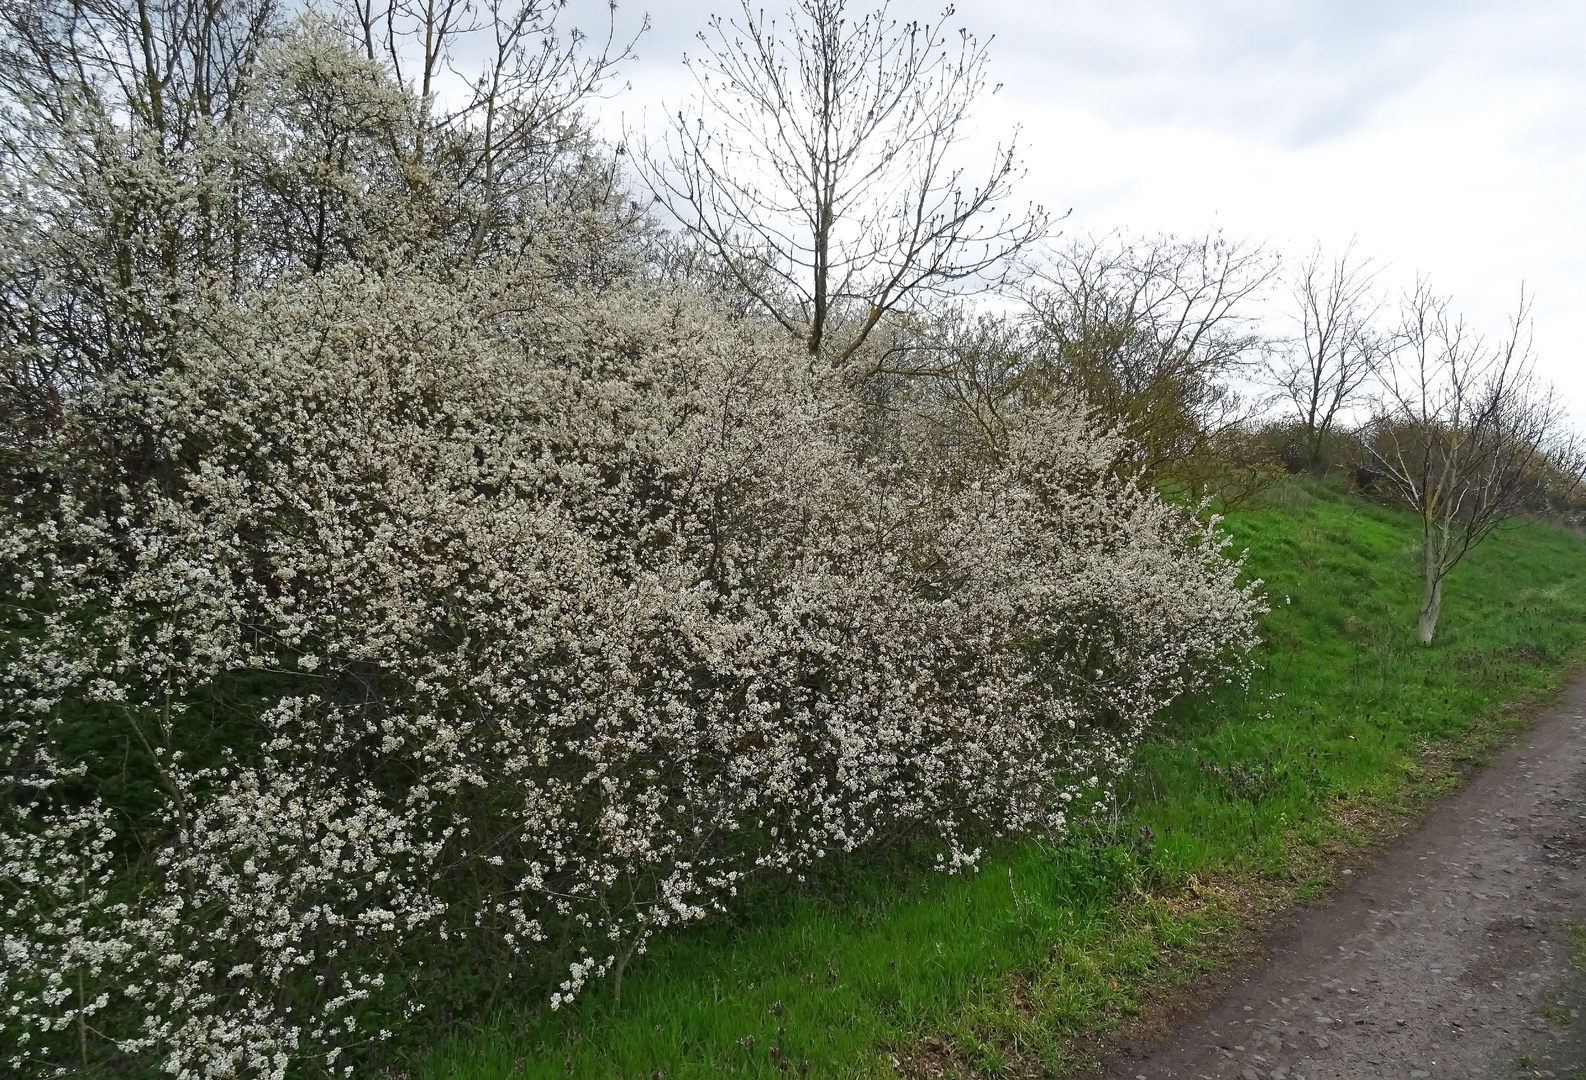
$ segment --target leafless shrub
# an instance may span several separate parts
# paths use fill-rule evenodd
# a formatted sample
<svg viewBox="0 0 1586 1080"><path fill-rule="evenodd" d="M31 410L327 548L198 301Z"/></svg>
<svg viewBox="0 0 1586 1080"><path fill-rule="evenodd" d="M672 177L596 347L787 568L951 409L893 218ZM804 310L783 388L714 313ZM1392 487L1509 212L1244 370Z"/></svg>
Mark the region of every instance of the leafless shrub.
<svg viewBox="0 0 1586 1080"><path fill-rule="evenodd" d="M1322 460L1324 445L1336 422L1361 401L1361 394L1378 360L1392 347L1391 337L1373 326L1382 302L1374 294L1375 272L1369 260L1360 257L1352 243L1330 260L1318 245L1297 266L1286 283L1298 334L1274 349L1266 374L1281 396L1292 404L1299 428L1297 434L1306 467L1316 468Z"/></svg>
<svg viewBox="0 0 1586 1080"><path fill-rule="evenodd" d="M1258 358L1265 342L1253 323L1253 302L1270 283L1275 266L1261 249L1215 235L1185 240L1174 237L1083 239L1059 250L1026 294L1039 352L1030 365L1032 381L1038 377L1055 393L1077 393L1137 446L1139 466L1147 476L1180 479L1202 488L1212 444L1251 415L1250 403L1230 387L1228 379Z"/></svg>

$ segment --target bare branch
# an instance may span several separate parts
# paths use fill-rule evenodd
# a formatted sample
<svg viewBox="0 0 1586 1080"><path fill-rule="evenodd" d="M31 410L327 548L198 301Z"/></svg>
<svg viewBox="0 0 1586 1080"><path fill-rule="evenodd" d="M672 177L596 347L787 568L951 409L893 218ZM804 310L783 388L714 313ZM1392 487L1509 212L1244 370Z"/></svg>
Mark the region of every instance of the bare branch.
<svg viewBox="0 0 1586 1080"><path fill-rule="evenodd" d="M986 45L965 31L949 28L950 8L936 23L898 22L883 7L857 18L848 15L845 0L799 0L782 25L744 2L737 19L714 17L700 39L704 52L688 62L700 92L690 111L678 113L661 145L644 144L639 166L657 201L726 267L742 288L810 351L839 365L850 361L887 317L921 298L1004 281L1016 255L1045 233L1049 217L1038 207L1017 215L997 211L1017 176L1016 143L998 147L977 184L955 163L972 105L986 93Z"/></svg>
<svg viewBox="0 0 1586 1080"><path fill-rule="evenodd" d="M1214 235L1187 240L1167 236L1133 240L1121 237L1078 239L1058 251L1025 294L1029 319L1042 345L1035 367L1056 389L1080 395L1131 438L1141 453L1140 465L1150 476L1182 473L1219 434L1246 418L1246 403L1228 388L1227 376L1249 365L1265 345L1252 320L1252 301L1266 289L1274 273L1273 260L1259 248Z"/></svg>
<svg viewBox="0 0 1586 1080"><path fill-rule="evenodd" d="M1274 357L1267 370L1269 380L1293 406L1303 432L1306 461L1314 468L1322 461L1324 442L1340 417L1359 402L1362 388L1381 358L1392 348L1391 336L1378 331L1374 324L1383 302L1374 293L1376 271L1369 260L1358 256L1353 240L1339 254L1329 259L1318 244L1297 266L1287 282L1296 333Z"/></svg>

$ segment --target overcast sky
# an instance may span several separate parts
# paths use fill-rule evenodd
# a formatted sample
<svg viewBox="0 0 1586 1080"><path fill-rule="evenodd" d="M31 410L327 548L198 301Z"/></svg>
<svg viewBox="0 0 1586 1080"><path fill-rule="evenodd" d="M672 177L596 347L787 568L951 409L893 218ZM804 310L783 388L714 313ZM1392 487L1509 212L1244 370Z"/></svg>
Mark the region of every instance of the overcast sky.
<svg viewBox="0 0 1586 1080"><path fill-rule="evenodd" d="M1586 4L1556 0L1325 0L1306 3L1277 0L988 0L960 4L953 21L991 42L991 77L1005 85L981 109L976 129L990 141L1019 127L1026 168L1021 197L1071 214L1066 231L1222 231L1298 252L1317 240L1336 247L1354 237L1400 282L1423 272L1481 327L1499 332L1523 285L1534 295L1539 366L1569 397L1578 417L1586 413L1586 351L1577 343L1586 319ZM648 10L652 25L625 77L632 84L601 107L613 136L620 118L654 123L693 89L680 60L711 12L736 13L736 0L674 0L649 6L623 0L618 25L632 32ZM930 17L940 6L894 2L898 17ZM595 5L570 11L576 22L592 26Z"/></svg>

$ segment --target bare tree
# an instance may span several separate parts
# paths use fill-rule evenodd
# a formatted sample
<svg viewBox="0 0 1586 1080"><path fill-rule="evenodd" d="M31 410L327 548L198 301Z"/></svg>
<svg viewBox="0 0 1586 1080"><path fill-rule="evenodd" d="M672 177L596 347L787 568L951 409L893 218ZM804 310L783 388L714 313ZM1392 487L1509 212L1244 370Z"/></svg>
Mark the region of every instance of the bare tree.
<svg viewBox="0 0 1586 1080"><path fill-rule="evenodd" d="M1375 415L1362 433L1366 451L1393 491L1421 517L1424 588L1419 613L1419 639L1424 646L1432 643L1441 611L1446 576L1474 546L1526 505L1547 481L1561 473L1578 482L1586 465L1575 437L1564 426L1564 412L1552 388L1537 382L1531 355L1524 296L1505 338L1495 343L1486 342L1449 311L1449 303L1422 282L1405 298L1400 346L1382 369L1382 392Z"/></svg>
<svg viewBox="0 0 1586 1080"><path fill-rule="evenodd" d="M1305 460L1313 469L1321 459L1324 441L1340 416L1360 401L1361 390L1378 360L1391 345L1391 341L1373 328L1381 303L1373 293L1375 271L1368 260L1358 257L1353 241L1333 259L1326 258L1319 244L1301 261L1287 284L1298 326L1298 336L1276 353L1268 372L1278 391L1292 403L1303 430Z"/></svg>
<svg viewBox="0 0 1586 1080"><path fill-rule="evenodd" d="M957 160L971 108L986 91L986 45L964 30L950 29L951 7L934 23L898 22L883 7L855 19L844 0L799 0L781 25L744 1L740 19L713 18L700 36L704 55L687 61L700 90L692 112L679 111L663 144L645 147L640 166L658 202L727 267L738 285L815 355L840 364L851 359L885 317L925 295L954 291L970 280L999 282L1016 254L1045 233L1049 217L1035 206L1022 214L998 213L1016 175L1016 144L999 145L978 184L971 185Z"/></svg>
<svg viewBox="0 0 1586 1080"><path fill-rule="evenodd" d="M1268 285L1274 272L1273 261L1259 248L1214 235L1189 239L1163 236L1134 240L1116 237L1078 239L1058 252L1026 295L1037 347L1026 373L1027 382L1045 383L1054 392L1078 392L1108 421L1118 424L1140 449L1142 466L1149 475L1186 475L1213 440L1245 418L1244 401L1230 389L1227 377L1251 364L1265 344L1252 319L1251 303Z"/></svg>

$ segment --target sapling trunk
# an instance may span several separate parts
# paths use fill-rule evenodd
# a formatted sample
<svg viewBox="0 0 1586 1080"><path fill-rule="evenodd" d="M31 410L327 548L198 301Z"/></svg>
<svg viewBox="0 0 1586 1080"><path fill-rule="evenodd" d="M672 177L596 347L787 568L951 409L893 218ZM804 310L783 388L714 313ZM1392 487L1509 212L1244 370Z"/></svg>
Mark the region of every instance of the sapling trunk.
<svg viewBox="0 0 1586 1080"><path fill-rule="evenodd" d="M1429 562L1425 572L1425 586L1419 614L1419 641L1424 646L1429 646L1433 640L1441 609L1443 590L1443 574L1438 572L1436 565Z"/></svg>
<svg viewBox="0 0 1586 1080"><path fill-rule="evenodd" d="M636 934L632 940L625 949L620 950L616 958L612 972L612 995L614 1004L620 1005L624 972L629 961L646 938L644 934Z"/></svg>

